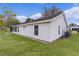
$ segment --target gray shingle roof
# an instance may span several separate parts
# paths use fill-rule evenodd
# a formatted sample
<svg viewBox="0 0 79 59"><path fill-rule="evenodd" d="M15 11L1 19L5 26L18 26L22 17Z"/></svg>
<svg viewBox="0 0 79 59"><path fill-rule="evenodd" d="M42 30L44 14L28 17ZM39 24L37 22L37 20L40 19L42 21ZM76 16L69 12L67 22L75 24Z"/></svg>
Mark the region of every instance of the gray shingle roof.
<svg viewBox="0 0 79 59"><path fill-rule="evenodd" d="M58 12L55 14L54 15L43 18L38 19L31 21L34 22L39 21L48 20L57 16L61 14L62 12L63 11L59 12Z"/></svg>
<svg viewBox="0 0 79 59"><path fill-rule="evenodd" d="M40 21L49 20L61 14L62 12L63 14L62 10L61 12L58 12L55 14L54 15L43 18L33 20L32 22L27 22L21 23L19 24L23 24L30 23Z"/></svg>

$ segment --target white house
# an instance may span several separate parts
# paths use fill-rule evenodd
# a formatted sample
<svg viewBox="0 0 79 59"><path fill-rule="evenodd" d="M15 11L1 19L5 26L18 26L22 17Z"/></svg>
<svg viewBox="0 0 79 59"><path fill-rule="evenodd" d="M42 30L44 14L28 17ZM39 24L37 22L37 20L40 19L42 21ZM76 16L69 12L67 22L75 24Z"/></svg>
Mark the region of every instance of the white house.
<svg viewBox="0 0 79 59"><path fill-rule="evenodd" d="M74 25L76 26L69 26L69 30L74 31L75 31L79 30L79 25Z"/></svg>
<svg viewBox="0 0 79 59"><path fill-rule="evenodd" d="M35 20L34 20L30 23L25 23L17 25L15 25L15 26L10 28L10 30L14 33L23 35L34 38L37 40L43 40L41 41L51 42L61 37L63 34L67 29L67 24L64 13L62 12L58 12L58 13L52 16L46 17L47 18L42 18Z"/></svg>

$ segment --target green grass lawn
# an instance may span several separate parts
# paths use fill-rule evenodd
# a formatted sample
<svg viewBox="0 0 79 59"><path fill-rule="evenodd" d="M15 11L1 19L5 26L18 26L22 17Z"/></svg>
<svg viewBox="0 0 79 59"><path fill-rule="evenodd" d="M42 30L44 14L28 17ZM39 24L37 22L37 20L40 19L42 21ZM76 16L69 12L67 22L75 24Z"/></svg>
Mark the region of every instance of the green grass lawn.
<svg viewBox="0 0 79 59"><path fill-rule="evenodd" d="M33 40L27 38L14 34L4 32L0 32L0 55L4 56L3 55L15 56L20 55L18 56L22 55L27 56L25 55L31 56L29 55L33 56L31 55L35 56L34 55L38 56L39 55L44 56L42 55L47 56L45 55L50 56L52 55L55 56L53 55L57 56L62 55L60 56L66 55L70 56L71 55L76 55L74 56L79 55L79 34L71 34L73 35L69 37L71 38L64 39L60 39L48 44L46 44Z"/></svg>

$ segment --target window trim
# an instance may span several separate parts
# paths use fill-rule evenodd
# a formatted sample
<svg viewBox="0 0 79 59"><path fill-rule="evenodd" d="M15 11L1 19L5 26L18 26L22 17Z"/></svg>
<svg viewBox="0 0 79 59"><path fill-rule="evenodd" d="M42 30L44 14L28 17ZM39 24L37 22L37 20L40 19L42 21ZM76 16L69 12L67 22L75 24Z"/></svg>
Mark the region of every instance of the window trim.
<svg viewBox="0 0 79 59"><path fill-rule="evenodd" d="M34 25L34 35L38 35L37 36L39 35L38 29L39 31L39 26L38 25Z"/></svg>
<svg viewBox="0 0 79 59"><path fill-rule="evenodd" d="M58 25L58 33L60 36L60 25Z"/></svg>

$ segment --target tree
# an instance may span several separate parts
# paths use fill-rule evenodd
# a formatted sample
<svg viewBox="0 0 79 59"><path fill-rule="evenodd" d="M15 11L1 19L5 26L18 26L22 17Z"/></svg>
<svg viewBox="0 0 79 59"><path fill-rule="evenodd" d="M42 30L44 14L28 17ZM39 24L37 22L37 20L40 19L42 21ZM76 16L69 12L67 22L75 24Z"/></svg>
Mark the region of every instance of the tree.
<svg viewBox="0 0 79 59"><path fill-rule="evenodd" d="M10 17L9 19L8 17L7 24L8 28L9 27L13 25L16 25L20 23L20 21L14 18Z"/></svg>
<svg viewBox="0 0 79 59"><path fill-rule="evenodd" d="M49 11L48 13L49 9L46 7L44 7L42 12L41 13L43 17L45 17L49 16Z"/></svg>
<svg viewBox="0 0 79 59"><path fill-rule="evenodd" d="M61 10L57 8L54 6L50 8L44 7L43 11L40 13L42 13L42 17L45 17L52 16L58 12L62 11Z"/></svg>
<svg viewBox="0 0 79 59"><path fill-rule="evenodd" d="M3 21L4 20L0 20L0 27L5 25Z"/></svg>
<svg viewBox="0 0 79 59"><path fill-rule="evenodd" d="M3 30L5 25L5 23L3 19L3 15L0 14L0 30Z"/></svg>
<svg viewBox="0 0 79 59"><path fill-rule="evenodd" d="M12 13L12 9L11 11L7 6L3 6L2 8L3 14L11 14Z"/></svg>
<svg viewBox="0 0 79 59"><path fill-rule="evenodd" d="M27 17L26 22L32 22L33 19L29 18L28 19Z"/></svg>
<svg viewBox="0 0 79 59"><path fill-rule="evenodd" d="M3 26L4 24L3 19L3 15L0 14L0 26Z"/></svg>
<svg viewBox="0 0 79 59"><path fill-rule="evenodd" d="M18 20L14 17L16 17L16 14L12 12L13 11L9 9L5 6L4 8L3 6L3 14L6 19L4 20L7 22L5 22L8 28L9 27L13 25L21 23L18 21L20 20Z"/></svg>
<svg viewBox="0 0 79 59"><path fill-rule="evenodd" d="M69 26L76 26L76 24L74 23L70 23Z"/></svg>
<svg viewBox="0 0 79 59"><path fill-rule="evenodd" d="M6 24L2 21L4 20L0 20L0 30L3 30L5 25Z"/></svg>

